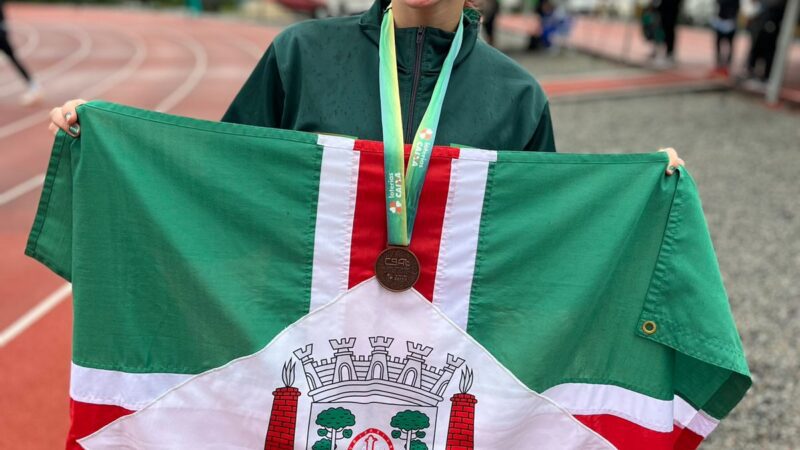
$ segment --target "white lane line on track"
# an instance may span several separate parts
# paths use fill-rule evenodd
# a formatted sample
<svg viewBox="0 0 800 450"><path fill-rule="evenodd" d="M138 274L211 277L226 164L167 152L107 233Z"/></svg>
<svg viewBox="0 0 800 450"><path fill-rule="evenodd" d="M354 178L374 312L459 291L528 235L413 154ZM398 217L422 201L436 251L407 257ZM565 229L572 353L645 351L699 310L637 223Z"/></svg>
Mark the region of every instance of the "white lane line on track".
<svg viewBox="0 0 800 450"><path fill-rule="evenodd" d="M208 56L205 49L198 41L186 34L179 33L175 33L183 44L191 51L195 59L195 63L192 70L186 80L176 89L159 103L155 106L155 110L161 112L166 112L172 109L184 99L197 86L204 76L208 67Z"/></svg>
<svg viewBox="0 0 800 450"><path fill-rule="evenodd" d="M38 45L40 40L40 34L36 28L28 25L21 25L16 27L16 29L23 30L28 30L28 39L23 47L21 47L17 53L23 58L27 57L30 53L34 51Z"/></svg>
<svg viewBox="0 0 800 450"><path fill-rule="evenodd" d="M39 111L39 112L31 114L8 124L0 127L0 140L38 124L48 118L49 113L44 111Z"/></svg>
<svg viewBox="0 0 800 450"><path fill-rule="evenodd" d="M69 296L71 292L71 284L67 283L51 294L0 333L0 348L2 348L43 317L51 310ZM191 92L197 85L207 69L207 53L202 44L184 34L186 43L196 46L193 51L196 59L194 67L187 80L169 96L160 102L156 109L166 113ZM181 90L181 98L174 94ZM197 74L199 71L199 79Z"/></svg>
<svg viewBox="0 0 800 450"><path fill-rule="evenodd" d="M39 174L19 184L4 192L0 193L0 207L34 190L43 184L45 178L45 174Z"/></svg>
<svg viewBox="0 0 800 450"><path fill-rule="evenodd" d="M71 294L72 289L70 283L66 283L45 298L9 326L0 332L0 348L5 346L57 306Z"/></svg>
<svg viewBox="0 0 800 450"><path fill-rule="evenodd" d="M47 69L39 74L37 79L41 80L49 76L52 76L69 69L88 57L91 51L92 43L91 37L83 30L74 26L73 28L79 31L79 40L81 43L80 49L57 64ZM0 127L0 139L3 139L18 132L25 130L39 123L48 117L48 113L39 111ZM14 90L10 92L0 94L0 97L10 95Z"/></svg>
<svg viewBox="0 0 800 450"><path fill-rule="evenodd" d="M55 64L35 74L36 79L40 82L51 78L70 69L85 59L90 55L93 42L91 38L86 31L78 27L72 26L65 28L77 31L76 35L79 42L79 48L67 57L61 60ZM3 89L5 86L0 86L0 97L5 97L13 94L19 89Z"/></svg>
<svg viewBox="0 0 800 450"><path fill-rule="evenodd" d="M106 92L132 75L144 61L148 54L146 46L142 38L138 35L128 32L124 33L128 36L130 41L134 43L134 54L123 67L101 82L82 91L78 96L80 98L92 99Z"/></svg>
<svg viewBox="0 0 800 450"><path fill-rule="evenodd" d="M132 75L144 61L147 55L147 50L143 41L140 36L129 33L125 33L130 39L134 43L135 53L124 66L99 84L89 87L78 95L82 98L92 98L105 92L126 79ZM44 174L42 173L13 187L7 191L0 194L0 207L32 191L42 184L44 180ZM32 115L33 119L38 122L42 117L39 115Z"/></svg>
<svg viewBox="0 0 800 450"><path fill-rule="evenodd" d="M17 25L13 27L14 34L26 34L26 39L25 43L22 47L18 47L15 51L16 56L24 61L27 57L36 47L39 41L39 33L35 28L27 25ZM23 83L22 79L15 70L11 70L10 76L4 76L0 81L3 81L2 87L3 86L14 84L15 81L21 85ZM11 64L6 57L4 60L4 65L11 66Z"/></svg>
<svg viewBox="0 0 800 450"><path fill-rule="evenodd" d="M97 85L88 88L81 93L78 97L92 97L100 94L110 89L134 73L143 62L147 55L147 51L140 37L129 33L124 33L135 38L135 53L122 68ZM46 120L49 116L49 112L40 112L29 115L8 124L0 127L0 140L14 134L25 130Z"/></svg>
<svg viewBox="0 0 800 450"><path fill-rule="evenodd" d="M234 45L257 61L260 60L265 50L260 47L249 40L245 38L238 36L229 36L229 39L231 39Z"/></svg>

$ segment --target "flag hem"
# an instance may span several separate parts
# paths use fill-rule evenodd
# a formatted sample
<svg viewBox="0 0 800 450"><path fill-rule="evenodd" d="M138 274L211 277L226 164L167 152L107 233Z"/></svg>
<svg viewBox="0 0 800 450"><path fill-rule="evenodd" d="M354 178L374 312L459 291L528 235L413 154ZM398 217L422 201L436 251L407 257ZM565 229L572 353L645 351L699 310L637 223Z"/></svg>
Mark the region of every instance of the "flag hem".
<svg viewBox="0 0 800 450"><path fill-rule="evenodd" d="M56 274L66 280L71 282L71 270L69 270L41 251L38 240L47 221L50 203L54 189L58 169L62 161L62 157L65 152L64 147L70 145L66 138L72 138L62 130L58 130L52 147L41 195L32 227L29 235L24 254L37 260L47 267Z"/></svg>

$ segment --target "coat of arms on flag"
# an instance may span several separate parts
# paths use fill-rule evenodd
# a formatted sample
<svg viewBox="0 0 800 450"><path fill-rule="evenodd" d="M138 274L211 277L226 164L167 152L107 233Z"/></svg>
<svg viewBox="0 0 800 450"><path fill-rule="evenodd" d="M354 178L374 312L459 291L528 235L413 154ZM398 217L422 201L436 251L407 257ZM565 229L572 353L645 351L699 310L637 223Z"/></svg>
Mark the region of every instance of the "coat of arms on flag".
<svg viewBox="0 0 800 450"><path fill-rule="evenodd" d="M357 450L522 448L531 441L541 448L564 448L605 449L613 446L552 401L528 389L486 351L419 294L412 291L394 293L384 290L373 278L295 322L259 352L193 377L174 387L135 414L124 417L79 442L87 449L116 448L133 445L139 448L244 448L330 450L335 448ZM438 351L424 341L434 341L449 351Z"/></svg>
<svg viewBox="0 0 800 450"><path fill-rule="evenodd" d="M354 447L361 441L373 435L370 447L375 448L375 442L383 442L377 448L393 447L392 441L386 438L389 429L393 438L405 440L404 448L430 448L429 428L435 429L436 412L443 394L456 371L465 361L448 353L446 366L441 370L427 365L425 360L434 349L411 341L406 341L408 354L402 360L387 353L395 338L371 335L369 342L372 349L368 356L352 354L356 338L333 339L329 342L335 353L330 361L318 361L313 358L313 343L293 352L301 362L310 390L308 394L312 401L308 441L312 442L317 435L323 438L313 444L319 448L327 446L335 449L337 440L350 438L355 423L366 428L348 445ZM270 423L281 423L285 418L274 402ZM471 372L464 372L464 386L471 386ZM277 438L267 434L267 447L272 439L277 442L284 437L276 431ZM471 431L474 424L465 421ZM467 440L472 440L471 432Z"/></svg>
<svg viewBox="0 0 800 450"><path fill-rule="evenodd" d="M26 252L74 284L74 317L69 448L247 448L324 450L440 450L552 448L695 449L744 396L751 380L693 180L686 170L665 178L663 154L591 155L510 152L434 147L419 204L411 250L419 260L419 278L412 290L394 294L380 287L374 277L376 256L387 246L382 144L314 134L201 121L94 101L81 107L81 138L56 137L39 208Z"/></svg>

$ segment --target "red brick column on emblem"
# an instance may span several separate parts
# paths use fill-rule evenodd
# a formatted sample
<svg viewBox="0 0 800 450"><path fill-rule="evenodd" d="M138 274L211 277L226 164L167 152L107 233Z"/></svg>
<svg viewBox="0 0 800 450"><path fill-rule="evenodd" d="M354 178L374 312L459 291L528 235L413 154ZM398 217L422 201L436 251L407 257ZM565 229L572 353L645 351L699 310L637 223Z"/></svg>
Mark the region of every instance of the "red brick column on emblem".
<svg viewBox="0 0 800 450"><path fill-rule="evenodd" d="M457 393L450 398L452 404L447 439L446 450L474 450L474 433L475 407L477 400L474 395L466 393Z"/></svg>
<svg viewBox="0 0 800 450"><path fill-rule="evenodd" d="M277 389L273 392L274 398L265 443L264 450L293 450L294 446L298 399L301 394L298 388L292 387L283 387Z"/></svg>

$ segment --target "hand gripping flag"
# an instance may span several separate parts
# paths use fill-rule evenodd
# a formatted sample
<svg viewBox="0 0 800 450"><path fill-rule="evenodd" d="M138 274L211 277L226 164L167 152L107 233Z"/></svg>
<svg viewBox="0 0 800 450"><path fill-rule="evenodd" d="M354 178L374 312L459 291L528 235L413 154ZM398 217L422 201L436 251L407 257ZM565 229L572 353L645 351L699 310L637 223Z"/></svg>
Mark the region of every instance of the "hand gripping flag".
<svg viewBox="0 0 800 450"><path fill-rule="evenodd" d="M665 178L665 154L591 155L522 153L436 147L423 190L411 249L420 259L421 275L413 290L395 294L379 287L373 277L374 260L387 244L382 144L314 134L194 120L95 101L81 107L81 138L61 134L56 138L39 208L26 251L73 284L75 317L71 383L72 421L69 448L214 448L420 450L565 448L694 449L743 397L751 381L693 181L686 170Z"/></svg>

